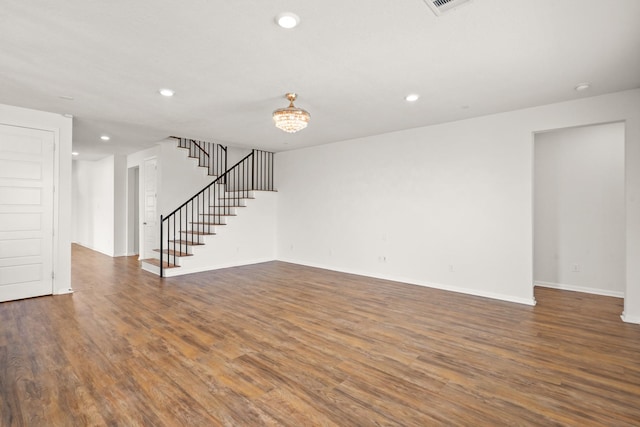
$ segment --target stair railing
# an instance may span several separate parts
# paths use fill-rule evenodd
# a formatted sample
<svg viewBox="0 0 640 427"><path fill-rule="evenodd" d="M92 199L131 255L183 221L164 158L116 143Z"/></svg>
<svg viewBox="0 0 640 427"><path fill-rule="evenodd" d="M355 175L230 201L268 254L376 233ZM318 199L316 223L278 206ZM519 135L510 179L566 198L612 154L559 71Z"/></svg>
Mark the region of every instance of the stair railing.
<svg viewBox="0 0 640 427"><path fill-rule="evenodd" d="M181 205L168 215L160 217L160 276L164 278L165 259L168 267L176 265L177 258L187 254L190 246L201 245L200 236L214 234L215 227L224 224L224 218L232 214L233 208L243 206L243 200L250 197L250 192L254 190L265 191L274 191L274 153L260 150L253 150L249 154Z"/></svg>
<svg viewBox="0 0 640 427"><path fill-rule="evenodd" d="M171 138L178 140L178 147L181 148L187 149L189 157L198 159L198 166L207 168L208 175L213 176L219 176L227 170L227 147L219 144L186 138L171 136Z"/></svg>

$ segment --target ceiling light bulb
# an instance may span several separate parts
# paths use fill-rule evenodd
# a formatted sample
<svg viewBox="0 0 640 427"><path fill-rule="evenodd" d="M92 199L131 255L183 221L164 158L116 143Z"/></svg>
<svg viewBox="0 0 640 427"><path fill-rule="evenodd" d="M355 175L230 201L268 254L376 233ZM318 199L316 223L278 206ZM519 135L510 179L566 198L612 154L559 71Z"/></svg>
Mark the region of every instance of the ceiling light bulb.
<svg viewBox="0 0 640 427"><path fill-rule="evenodd" d="M286 12L287 13L282 13L276 16L276 23L281 27L285 29L291 29L296 27L300 23L300 18L296 15L292 13Z"/></svg>
<svg viewBox="0 0 640 427"><path fill-rule="evenodd" d="M165 88L161 89L160 88L159 93L163 96L168 97L172 97L175 93L173 90Z"/></svg>
<svg viewBox="0 0 640 427"><path fill-rule="evenodd" d="M107 135L104 135L100 136L100 139L104 141L109 141L110 139L111 138Z"/></svg>
<svg viewBox="0 0 640 427"><path fill-rule="evenodd" d="M80 154L77 152L72 152L71 154L74 156L78 156Z"/></svg>
<svg viewBox="0 0 640 427"><path fill-rule="evenodd" d="M590 84L588 83L582 83L578 85L574 88L577 91L582 91L586 90L590 88Z"/></svg>
<svg viewBox="0 0 640 427"><path fill-rule="evenodd" d="M419 95L417 94L410 94L405 97L406 102L407 101L410 102L414 102L418 100L419 99Z"/></svg>

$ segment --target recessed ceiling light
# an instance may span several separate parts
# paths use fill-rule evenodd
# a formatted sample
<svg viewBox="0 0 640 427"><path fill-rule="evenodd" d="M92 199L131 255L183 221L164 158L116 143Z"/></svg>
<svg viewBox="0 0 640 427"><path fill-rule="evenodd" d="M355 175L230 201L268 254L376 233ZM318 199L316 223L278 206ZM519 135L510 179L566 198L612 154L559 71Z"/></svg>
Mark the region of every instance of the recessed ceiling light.
<svg viewBox="0 0 640 427"><path fill-rule="evenodd" d="M159 93L163 96L168 97L172 97L175 93L173 90L165 88L161 89L160 88Z"/></svg>
<svg viewBox="0 0 640 427"><path fill-rule="evenodd" d="M77 152L72 152L71 154L74 156L78 156L80 154Z"/></svg>
<svg viewBox="0 0 640 427"><path fill-rule="evenodd" d="M290 29L294 28L299 24L300 20L298 16L294 14L289 12L285 12L280 14L276 16L275 20L277 24L281 27L285 29Z"/></svg>
<svg viewBox="0 0 640 427"><path fill-rule="evenodd" d="M104 141L109 141L110 139L111 138L107 135L104 135L100 136L100 139Z"/></svg>
<svg viewBox="0 0 640 427"><path fill-rule="evenodd" d="M405 97L406 102L407 101L410 102L414 102L418 100L419 99L419 95L417 94L410 94Z"/></svg>
<svg viewBox="0 0 640 427"><path fill-rule="evenodd" d="M68 100L74 100L74 97L65 95L62 95L58 97L61 99Z"/></svg>
<svg viewBox="0 0 640 427"><path fill-rule="evenodd" d="M582 84L578 84L574 89L577 91L582 91L586 90L590 88L590 84L588 83L580 83Z"/></svg>

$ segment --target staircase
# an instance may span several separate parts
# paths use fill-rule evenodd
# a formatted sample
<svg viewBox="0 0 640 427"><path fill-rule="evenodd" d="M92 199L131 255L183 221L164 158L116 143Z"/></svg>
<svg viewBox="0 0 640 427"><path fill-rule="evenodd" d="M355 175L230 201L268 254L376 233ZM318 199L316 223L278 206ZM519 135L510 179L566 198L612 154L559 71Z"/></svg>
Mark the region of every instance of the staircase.
<svg viewBox="0 0 640 427"><path fill-rule="evenodd" d="M177 144L178 148L186 149L188 153L188 157L193 158L198 160L198 167L205 168L209 176L217 177L227 170L227 147L219 144L172 136L170 138L177 140Z"/></svg>
<svg viewBox="0 0 640 427"><path fill-rule="evenodd" d="M254 150L230 168L226 170L227 154L227 147L216 144L176 137L179 147L188 150L188 156L198 160L198 167L206 168L209 175L216 179L168 215L161 217L159 248L153 250L157 257L141 260L143 269L163 277L174 276L193 272L194 265L198 265L198 271L216 268L215 255L220 253L220 248L214 251L204 249L205 245L215 245L216 234L244 209L248 206L248 201L255 199L258 192L274 192L273 171L274 153L258 150ZM181 267L188 263L192 266L189 271L181 271ZM194 257L209 257L194 262ZM212 268L202 268L210 262ZM224 241L229 245L229 238ZM241 223L233 226L240 227Z"/></svg>

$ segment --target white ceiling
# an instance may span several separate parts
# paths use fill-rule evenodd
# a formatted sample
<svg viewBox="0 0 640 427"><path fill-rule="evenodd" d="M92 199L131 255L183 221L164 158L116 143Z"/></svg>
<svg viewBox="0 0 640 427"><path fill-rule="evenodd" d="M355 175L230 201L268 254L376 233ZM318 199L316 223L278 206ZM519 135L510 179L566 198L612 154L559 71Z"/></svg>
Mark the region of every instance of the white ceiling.
<svg viewBox="0 0 640 427"><path fill-rule="evenodd" d="M473 0L437 18L422 0L226 0L171 1L167 0L0 0L0 103L74 115L74 150L81 152L80 158L95 159L110 153L130 153L174 135L276 151L297 148L640 87L640 0ZM312 113L310 127L296 134L287 134L273 127L271 112L288 104L283 95L290 90L300 94L296 105ZM285 31L274 24L274 16L285 11L295 12L301 19L299 27ZM174 98L164 98L157 93L163 86L176 90ZM422 97L413 105L404 101L404 95L414 92ZM578 93L573 88L580 82L591 82L590 90ZM101 142L100 134L110 134L111 142Z"/></svg>

